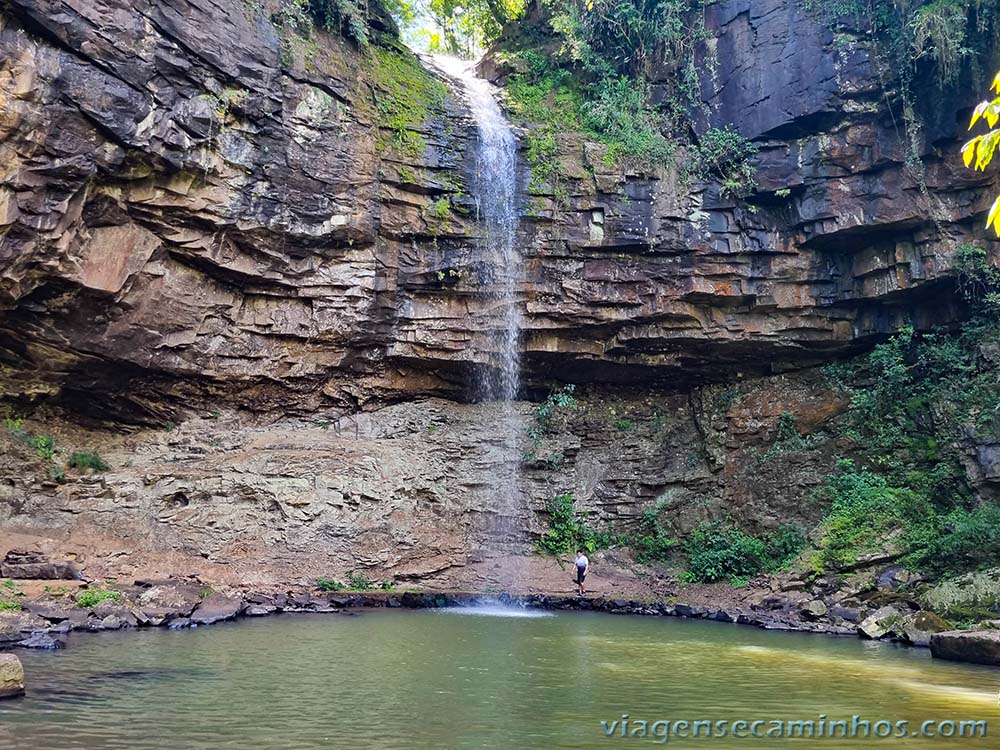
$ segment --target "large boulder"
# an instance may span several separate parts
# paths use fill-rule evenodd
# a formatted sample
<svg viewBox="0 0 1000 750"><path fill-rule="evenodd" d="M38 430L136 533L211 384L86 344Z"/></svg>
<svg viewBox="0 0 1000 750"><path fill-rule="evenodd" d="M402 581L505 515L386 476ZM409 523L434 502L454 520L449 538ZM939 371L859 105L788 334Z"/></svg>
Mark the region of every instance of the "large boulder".
<svg viewBox="0 0 1000 750"><path fill-rule="evenodd" d="M828 615L829 609L825 603L819 599L814 599L803 604L800 610L800 614L804 617L811 620L818 620Z"/></svg>
<svg viewBox="0 0 1000 750"><path fill-rule="evenodd" d="M45 597L40 599L24 601L23 608L27 611L53 623L68 621L77 628L85 626L87 619L87 612L76 605L72 598L59 598Z"/></svg>
<svg viewBox="0 0 1000 750"><path fill-rule="evenodd" d="M14 654L0 654L0 699L16 697L23 695L25 691L24 678L24 671L20 661Z"/></svg>
<svg viewBox="0 0 1000 750"><path fill-rule="evenodd" d="M40 552L14 549L8 552L0 566L0 576L12 579L73 580L81 578L79 572L73 564L65 561L50 561Z"/></svg>
<svg viewBox="0 0 1000 750"><path fill-rule="evenodd" d="M43 632L38 632L33 634L29 637L17 643L17 646L22 648L42 650L56 650L64 647L64 642Z"/></svg>
<svg viewBox="0 0 1000 750"><path fill-rule="evenodd" d="M903 624L903 614L893 606L884 606L873 612L864 619L858 627L859 635L875 640L884 638Z"/></svg>
<svg viewBox="0 0 1000 750"><path fill-rule="evenodd" d="M242 610L244 606L243 598L239 596L232 597L219 593L214 593L201 601L190 617L191 623L199 625L209 625L217 622L234 619Z"/></svg>
<svg viewBox="0 0 1000 750"><path fill-rule="evenodd" d="M0 611L0 643L11 643L23 640L26 636L38 631L45 631L50 623L43 619L26 611Z"/></svg>
<svg viewBox="0 0 1000 750"><path fill-rule="evenodd" d="M138 598L138 605L134 611L137 619L140 623L156 626L164 624L178 618L188 617L201 602L200 587L191 585L166 583L159 585L155 585L142 592Z"/></svg>
<svg viewBox="0 0 1000 750"><path fill-rule="evenodd" d="M1000 630L979 630L975 631L949 631L932 635L930 639L930 647L932 655L936 658L997 666L1000 666Z"/></svg>
<svg viewBox="0 0 1000 750"><path fill-rule="evenodd" d="M930 612L921 611L904 619L900 633L902 640L914 646L923 647L929 647L933 634L947 631L951 628L950 624L942 618Z"/></svg>

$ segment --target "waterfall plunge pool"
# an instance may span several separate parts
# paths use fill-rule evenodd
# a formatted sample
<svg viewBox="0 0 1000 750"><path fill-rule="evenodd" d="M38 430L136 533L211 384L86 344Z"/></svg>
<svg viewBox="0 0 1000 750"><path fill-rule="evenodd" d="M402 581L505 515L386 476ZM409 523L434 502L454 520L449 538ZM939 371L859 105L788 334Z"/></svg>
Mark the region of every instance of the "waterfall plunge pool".
<svg viewBox="0 0 1000 750"><path fill-rule="evenodd" d="M664 746L651 738L621 737L619 724L609 738L601 721L677 721L850 719L903 722L915 733L924 721L981 720L988 722L988 738L822 739L671 738L666 747L742 750L788 748L958 750L988 750L1000 735L1000 670L933 661L927 652L852 639L763 631L725 623L573 612L548 613L545 617L458 616L454 610L421 611L377 610L354 615L288 615L178 632L155 630L74 635L65 651L20 653L27 674L28 696L0 704L0 747L36 750L182 748L330 748L386 750L616 748Z"/></svg>

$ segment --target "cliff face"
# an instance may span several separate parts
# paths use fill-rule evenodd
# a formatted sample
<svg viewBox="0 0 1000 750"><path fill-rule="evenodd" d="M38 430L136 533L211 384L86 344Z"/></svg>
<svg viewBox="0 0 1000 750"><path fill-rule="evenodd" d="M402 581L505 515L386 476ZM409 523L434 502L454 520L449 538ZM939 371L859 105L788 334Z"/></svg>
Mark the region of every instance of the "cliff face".
<svg viewBox="0 0 1000 750"><path fill-rule="evenodd" d="M294 571L369 565L416 576L465 564L493 514L488 476L505 468L490 454L490 410L460 404L469 370L481 365L493 317L477 260L478 227L467 185L473 166L471 126L459 96L392 47L363 49L285 18L281 5L222 1L12 0L2 15L0 75L0 351L2 395L18 408L41 404L111 420L162 424L199 416L175 433L147 429L121 438L81 433L69 424L54 431L65 446L98 443L114 461L110 474L60 485L42 480L38 465L3 485L8 529L84 529L213 562L274 557ZM702 49L702 99L694 128L734 123L760 146L758 192L742 204L722 199L717 185L688 184L678 168L650 174L608 167L599 146L570 133L560 138L565 191L522 197L526 382L536 390L555 379L604 384L584 393L584 407L544 454L560 460L529 464L524 488L535 510L556 492L571 491L602 520L633 519L650 503L665 498L681 524L725 514L764 525L815 514L801 505L804 489L829 468L830 454L820 449L769 476L750 460L773 435L778 415L792 405L809 429L836 417L841 404L807 368L868 345L907 319L924 326L956 317L950 255L978 230L996 180L961 168L956 114L972 103L945 91L931 104L939 115L910 139L886 105L877 58L863 30L828 27L791 0L721 0L705 9L712 41ZM641 426L636 432L615 428L619 414Z"/></svg>

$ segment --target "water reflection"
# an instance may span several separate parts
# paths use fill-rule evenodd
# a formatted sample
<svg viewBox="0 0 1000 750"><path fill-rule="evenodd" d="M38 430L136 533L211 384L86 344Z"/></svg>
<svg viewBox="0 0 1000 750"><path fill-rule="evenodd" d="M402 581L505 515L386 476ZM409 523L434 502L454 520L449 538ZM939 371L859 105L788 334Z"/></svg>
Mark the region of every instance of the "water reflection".
<svg viewBox="0 0 1000 750"><path fill-rule="evenodd" d="M852 640L767 632L718 623L574 613L540 617L454 616L455 612L378 611L357 616L285 616L183 632L156 631L76 636L63 652L23 654L30 692L24 700L0 704L0 748L260 748L375 748L379 750L463 748L601 748L655 746L651 741L605 737L599 722L622 717L680 720L849 718L856 714L875 720L984 719L1000 727L996 700L1000 671L932 661L927 653ZM672 740L668 746L742 750L816 747L815 740L713 740ZM942 739L907 738L906 750L941 750ZM951 739L946 748L983 750L996 740ZM851 747L898 747L875 739L855 741Z"/></svg>

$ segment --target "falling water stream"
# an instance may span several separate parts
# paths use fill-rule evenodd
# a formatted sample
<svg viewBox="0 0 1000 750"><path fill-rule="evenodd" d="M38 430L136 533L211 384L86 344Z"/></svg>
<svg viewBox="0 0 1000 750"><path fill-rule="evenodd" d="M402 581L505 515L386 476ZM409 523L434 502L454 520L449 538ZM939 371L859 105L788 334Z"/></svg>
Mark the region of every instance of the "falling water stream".
<svg viewBox="0 0 1000 750"><path fill-rule="evenodd" d="M476 75L472 64L453 58L439 57L434 59L438 67L461 84L477 130L477 147L472 189L482 233L479 249L480 278L486 305L486 333L480 359L487 360L473 384L477 401L490 404L496 409L495 423L497 427L496 445L499 452L493 462L503 468L491 479L496 493L495 522L490 530L491 542L497 552L515 546L519 537L516 518L522 515L519 476L522 430L515 404L520 386L520 350L521 316L518 302L518 289L522 276L522 261L516 242L518 219L516 204L517 178L517 141L512 128L499 107L490 83ZM516 587L516 576L510 566L504 566L503 583L508 587Z"/></svg>

